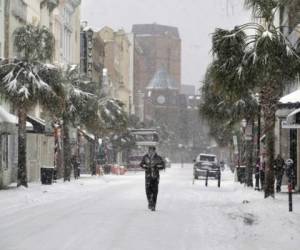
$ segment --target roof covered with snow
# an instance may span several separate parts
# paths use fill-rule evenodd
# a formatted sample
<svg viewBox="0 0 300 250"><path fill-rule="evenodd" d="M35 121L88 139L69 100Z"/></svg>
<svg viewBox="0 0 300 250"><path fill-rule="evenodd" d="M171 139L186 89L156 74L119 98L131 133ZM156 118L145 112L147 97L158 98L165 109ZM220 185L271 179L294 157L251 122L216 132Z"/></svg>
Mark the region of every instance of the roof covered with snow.
<svg viewBox="0 0 300 250"><path fill-rule="evenodd" d="M12 124L18 124L18 117L10 113L1 106L0 107L0 123L4 122ZM26 122L26 128L28 129L32 129L33 127L31 123L30 122Z"/></svg>
<svg viewBox="0 0 300 250"><path fill-rule="evenodd" d="M297 90L287 95L282 97L279 101L280 104L291 104L300 103L300 89Z"/></svg>
<svg viewBox="0 0 300 250"><path fill-rule="evenodd" d="M176 82L169 74L166 70L166 69L163 68L157 71L147 87L147 89L178 89Z"/></svg>

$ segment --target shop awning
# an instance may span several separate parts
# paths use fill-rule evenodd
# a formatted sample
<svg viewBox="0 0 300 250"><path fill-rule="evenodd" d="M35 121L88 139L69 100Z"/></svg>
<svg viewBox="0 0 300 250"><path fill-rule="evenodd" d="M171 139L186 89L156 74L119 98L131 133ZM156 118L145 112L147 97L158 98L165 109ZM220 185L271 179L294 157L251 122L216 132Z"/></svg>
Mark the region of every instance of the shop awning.
<svg viewBox="0 0 300 250"><path fill-rule="evenodd" d="M289 114L287 116L287 120L286 118L287 124L294 124L296 121L296 115L300 112L300 108L297 109L293 111Z"/></svg>
<svg viewBox="0 0 300 250"><path fill-rule="evenodd" d="M296 115L300 113L300 108L298 108L290 111L289 113L286 117L286 119L283 119L281 122L281 128L286 129L298 129L300 128L300 124L298 120L297 122Z"/></svg>
<svg viewBox="0 0 300 250"><path fill-rule="evenodd" d="M281 121L281 128L286 129L295 129L300 128L300 126L299 121L297 124L296 117L299 112L300 114L300 89L297 90L289 94L282 97L279 101L278 106L278 110L276 111L276 115Z"/></svg>
<svg viewBox="0 0 300 250"><path fill-rule="evenodd" d="M85 130L83 129L79 129L79 130L87 139L95 141L93 140L95 140L95 136L94 135L89 133Z"/></svg>
<svg viewBox="0 0 300 250"><path fill-rule="evenodd" d="M93 134L89 133L85 130L83 129L79 129L78 127L78 130L89 140L95 141L93 140L95 140L95 136ZM103 140L101 139L103 138L98 138L98 142L101 146Z"/></svg>
<svg viewBox="0 0 300 250"><path fill-rule="evenodd" d="M1 106L0 107L0 122L2 125L2 129L6 128L4 129L11 130L9 129L8 129L10 125L14 125L14 126L18 124L18 117L10 113ZM33 130L33 126L30 122L26 122L26 129L29 130ZM10 133L9 130L8 132ZM2 132L4 132L3 130Z"/></svg>
<svg viewBox="0 0 300 250"><path fill-rule="evenodd" d="M35 132L39 133L43 133L45 132L45 128L46 122L42 119L29 115L27 115L27 121L29 121L33 126L34 133Z"/></svg>

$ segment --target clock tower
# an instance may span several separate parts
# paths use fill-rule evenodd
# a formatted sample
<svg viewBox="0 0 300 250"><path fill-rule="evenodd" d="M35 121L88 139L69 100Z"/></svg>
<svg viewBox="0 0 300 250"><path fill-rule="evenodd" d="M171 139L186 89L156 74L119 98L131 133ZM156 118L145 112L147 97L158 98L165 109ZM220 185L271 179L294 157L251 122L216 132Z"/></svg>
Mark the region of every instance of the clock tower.
<svg viewBox="0 0 300 250"><path fill-rule="evenodd" d="M145 106L145 120L151 121L162 122L166 124L166 125L170 125L176 123L176 110L178 110L178 99L179 91L178 84L170 75L165 68L161 68L161 69L157 71L152 79L148 85L145 92L145 97L144 102L145 100L144 108Z"/></svg>

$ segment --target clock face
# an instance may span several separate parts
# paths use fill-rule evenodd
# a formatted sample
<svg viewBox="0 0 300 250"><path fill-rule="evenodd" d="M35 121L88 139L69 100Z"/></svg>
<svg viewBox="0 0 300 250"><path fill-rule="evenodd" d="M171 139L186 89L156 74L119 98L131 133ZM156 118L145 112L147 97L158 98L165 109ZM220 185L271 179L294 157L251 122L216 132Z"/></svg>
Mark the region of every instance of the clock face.
<svg viewBox="0 0 300 250"><path fill-rule="evenodd" d="M161 95L157 97L157 103L162 104L164 104L166 102L166 98L162 95Z"/></svg>

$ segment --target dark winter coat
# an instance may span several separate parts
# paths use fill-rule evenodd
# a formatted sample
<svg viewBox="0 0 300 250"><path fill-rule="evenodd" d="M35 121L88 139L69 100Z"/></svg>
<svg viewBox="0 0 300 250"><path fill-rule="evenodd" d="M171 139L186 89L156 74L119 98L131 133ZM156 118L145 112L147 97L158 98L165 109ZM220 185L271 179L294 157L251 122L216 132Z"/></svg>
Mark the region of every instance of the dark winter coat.
<svg viewBox="0 0 300 250"><path fill-rule="evenodd" d="M149 154L144 155L140 164L141 168L145 169L146 178L157 179L159 179L159 170L161 170L165 168L165 163L162 158L162 157L155 153L151 158Z"/></svg>
<svg viewBox="0 0 300 250"><path fill-rule="evenodd" d="M283 173L285 163L283 159L280 157L281 158L276 158L274 162L275 172L276 175L282 175Z"/></svg>

